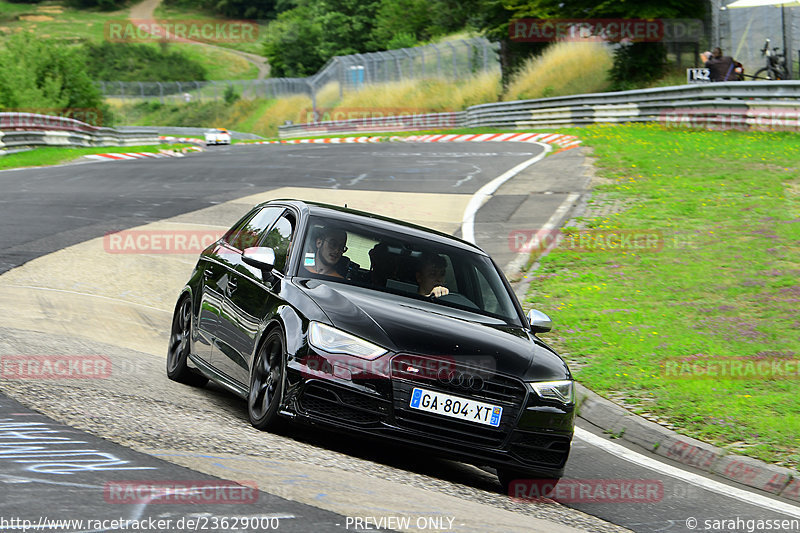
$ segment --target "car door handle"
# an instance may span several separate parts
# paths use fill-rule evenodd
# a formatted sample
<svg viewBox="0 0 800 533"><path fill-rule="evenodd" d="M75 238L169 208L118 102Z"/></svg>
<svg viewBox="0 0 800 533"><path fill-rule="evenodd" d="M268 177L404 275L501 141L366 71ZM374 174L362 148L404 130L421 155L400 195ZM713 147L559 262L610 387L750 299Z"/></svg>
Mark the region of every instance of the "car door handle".
<svg viewBox="0 0 800 533"><path fill-rule="evenodd" d="M212 277L213 273L213 270L211 269L205 269L203 273L204 278L207 280Z"/></svg>
<svg viewBox="0 0 800 533"><path fill-rule="evenodd" d="M237 281L232 279L230 279L227 284L227 289L229 294L233 293L236 289L238 285Z"/></svg>

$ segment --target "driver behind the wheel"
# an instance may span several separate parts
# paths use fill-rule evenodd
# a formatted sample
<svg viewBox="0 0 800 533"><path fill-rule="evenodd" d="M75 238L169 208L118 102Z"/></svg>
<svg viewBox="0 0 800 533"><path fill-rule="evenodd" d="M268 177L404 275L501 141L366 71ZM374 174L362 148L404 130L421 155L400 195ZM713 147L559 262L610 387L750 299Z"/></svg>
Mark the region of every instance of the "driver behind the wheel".
<svg viewBox="0 0 800 533"><path fill-rule="evenodd" d="M419 260L416 274L416 278L418 285L418 294L427 297L440 297L449 294L449 290L445 286L446 269L447 265L446 260L439 255L428 252L424 252Z"/></svg>
<svg viewBox="0 0 800 533"><path fill-rule="evenodd" d="M345 276L340 271L341 267L345 262L342 261L343 253L347 251L347 234L344 230L333 227L327 227L319 230L315 240L315 253L307 255L304 261L304 268L310 272L331 277L343 278Z"/></svg>

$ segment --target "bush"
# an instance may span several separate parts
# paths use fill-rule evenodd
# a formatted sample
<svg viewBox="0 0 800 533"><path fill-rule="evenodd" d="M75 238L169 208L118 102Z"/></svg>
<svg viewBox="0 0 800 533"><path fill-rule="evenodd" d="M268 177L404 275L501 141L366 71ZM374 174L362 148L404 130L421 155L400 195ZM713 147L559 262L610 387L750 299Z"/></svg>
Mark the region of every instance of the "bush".
<svg viewBox="0 0 800 533"><path fill-rule="evenodd" d="M113 81L202 81L208 77L205 68L176 50L170 50L168 46L157 47L141 44L101 42L85 44L87 53L94 60L88 65L91 77L96 80Z"/></svg>
<svg viewBox="0 0 800 533"><path fill-rule="evenodd" d="M230 105L234 103L239 100L240 96L236 90L233 85L228 85L225 90L223 94L223 98L226 104Z"/></svg>
<svg viewBox="0 0 800 533"><path fill-rule="evenodd" d="M649 83L662 76L666 66L666 48L660 43L632 43L620 45L614 52L614 63L611 73L614 90L623 90L636 88Z"/></svg>
<svg viewBox="0 0 800 533"><path fill-rule="evenodd" d="M394 35L388 42L386 46L389 50L395 49L408 48L416 46L417 42L416 38L413 34L401 32Z"/></svg>
<svg viewBox="0 0 800 533"><path fill-rule="evenodd" d="M80 9L90 9L94 8L105 11L109 11L118 9L126 5L129 2L126 0L67 0L67 5Z"/></svg>
<svg viewBox="0 0 800 533"><path fill-rule="evenodd" d="M522 67L512 78L503 99L507 101L525 99L531 99L576 94L599 92L606 90L610 86L609 73L613 64L611 52L605 44L594 42L560 42L549 46L541 55L528 59Z"/></svg>
<svg viewBox="0 0 800 533"><path fill-rule="evenodd" d="M292 0L170 0L165 0L165 4L171 6L193 10L198 9L231 18L237 18L269 20L275 18L276 14L291 7Z"/></svg>
<svg viewBox="0 0 800 533"><path fill-rule="evenodd" d="M90 79L86 66L90 62L81 48L67 46L53 41L39 39L26 32L15 35L6 41L4 48L0 48L0 107L22 109L34 109L49 110L53 114L70 109L94 109L105 110L99 90Z"/></svg>

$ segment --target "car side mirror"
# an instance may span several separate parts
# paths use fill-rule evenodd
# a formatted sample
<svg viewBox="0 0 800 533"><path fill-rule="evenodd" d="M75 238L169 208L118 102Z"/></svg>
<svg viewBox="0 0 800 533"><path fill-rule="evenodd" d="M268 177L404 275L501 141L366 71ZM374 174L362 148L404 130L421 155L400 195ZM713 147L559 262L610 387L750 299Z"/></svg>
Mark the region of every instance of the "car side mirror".
<svg viewBox="0 0 800 533"><path fill-rule="evenodd" d="M540 333L549 332L552 328L552 321L548 315L543 312L536 309L532 309L528 312L527 316L530 326L531 331L534 333Z"/></svg>
<svg viewBox="0 0 800 533"><path fill-rule="evenodd" d="M242 261L246 264L261 270L263 278L265 279L269 277L275 263L275 254L273 248L263 247L252 247L244 249L242 257Z"/></svg>

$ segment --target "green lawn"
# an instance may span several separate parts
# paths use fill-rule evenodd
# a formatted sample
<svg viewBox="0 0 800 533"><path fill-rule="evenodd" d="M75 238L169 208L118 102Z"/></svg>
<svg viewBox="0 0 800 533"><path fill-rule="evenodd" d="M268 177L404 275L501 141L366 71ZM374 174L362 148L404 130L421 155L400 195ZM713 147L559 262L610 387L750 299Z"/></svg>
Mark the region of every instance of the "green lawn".
<svg viewBox="0 0 800 533"><path fill-rule="evenodd" d="M593 149L604 184L595 189L607 201L624 200L628 208L618 214L580 221L596 237L585 246L560 246L544 258L534 276L527 302L551 315L557 327L545 338L566 355L577 379L592 389L624 403L637 412L649 414L678 427L687 434L741 453L795 467L800 463L800 335L800 135L791 133L690 131L633 125L569 130ZM656 239L660 246L640 249L612 241L613 249L596 238L621 232L639 231ZM740 370L733 377L731 363Z"/></svg>
<svg viewBox="0 0 800 533"><path fill-rule="evenodd" d="M267 29L267 24L259 24L258 21L241 21L258 27L257 31L252 32L253 39L248 38L239 40L230 38L230 42L221 41L214 43L220 46L234 49L259 55L263 55L263 44ZM213 18L210 14L199 11L188 11L184 8L179 9L174 6L169 6L162 3L157 8L154 15L156 19L160 20L177 21L189 20L204 21L210 21L221 20Z"/></svg>
<svg viewBox="0 0 800 533"><path fill-rule="evenodd" d="M19 31L30 31L43 38L50 38L78 42L85 40L99 43L107 38L107 24L126 25L129 15L129 9L111 12L80 10L67 7L60 1L49 1L38 4L19 4L0 0L0 44L5 37ZM169 46L180 51L204 66L209 80L233 80L256 79L258 70L244 59L226 51L210 51L197 45L170 42ZM209 16L190 11L186 12L174 9L165 11L157 10L156 18L172 20L216 20ZM257 42L233 43L219 42L218 46L261 54L261 39ZM151 46L160 46L156 41L143 43ZM265 28L261 27L261 35Z"/></svg>
<svg viewBox="0 0 800 533"><path fill-rule="evenodd" d="M76 40L83 38L99 42L104 38L105 27L107 22L123 20L127 18L127 10L112 12L103 12L80 10L67 7L60 2L43 2L39 4L17 4L5 1L0 1L0 37L19 31L30 31L35 33L37 37Z"/></svg>
<svg viewBox="0 0 800 533"><path fill-rule="evenodd" d="M144 152L157 152L162 149L178 150L192 145L184 144L161 144L163 145L142 146L110 147L70 148L43 146L29 151L0 156L0 169L55 165L69 162L80 158L86 155L105 153Z"/></svg>

